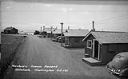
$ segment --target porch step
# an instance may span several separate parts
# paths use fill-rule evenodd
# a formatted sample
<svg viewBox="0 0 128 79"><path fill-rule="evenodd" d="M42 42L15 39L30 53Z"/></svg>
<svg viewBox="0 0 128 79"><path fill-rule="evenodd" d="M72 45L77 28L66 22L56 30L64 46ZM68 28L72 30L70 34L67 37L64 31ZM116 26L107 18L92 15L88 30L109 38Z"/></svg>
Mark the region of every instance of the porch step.
<svg viewBox="0 0 128 79"><path fill-rule="evenodd" d="M91 56L88 54L84 54L84 55L86 58Z"/></svg>
<svg viewBox="0 0 128 79"><path fill-rule="evenodd" d="M86 62L88 64L92 66L98 66L103 65L100 63L102 62L90 57L86 57L88 58L82 58L82 60Z"/></svg>

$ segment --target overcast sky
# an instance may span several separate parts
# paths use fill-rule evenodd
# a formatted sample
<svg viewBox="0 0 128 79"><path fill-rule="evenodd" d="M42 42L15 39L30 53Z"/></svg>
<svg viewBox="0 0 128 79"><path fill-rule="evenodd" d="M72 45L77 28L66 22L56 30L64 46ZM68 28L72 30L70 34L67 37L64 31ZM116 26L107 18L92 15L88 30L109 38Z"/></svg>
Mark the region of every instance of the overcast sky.
<svg viewBox="0 0 128 79"><path fill-rule="evenodd" d="M95 28L96 30L115 31L127 31L128 33L128 5L126 4L106 4L108 5L102 4L72 4L54 3L46 3L40 2L42 3L36 2L21 2L9 1L5 1L1 3L1 14L2 16L1 20L2 24L2 28L3 28L11 26L18 28L19 30L28 31L40 30L40 27L44 26L49 27L51 26L60 28L60 22L64 22L64 26L65 30L69 25L71 29L90 29L92 28L91 21L95 20ZM128 3L127 1L126 3Z"/></svg>

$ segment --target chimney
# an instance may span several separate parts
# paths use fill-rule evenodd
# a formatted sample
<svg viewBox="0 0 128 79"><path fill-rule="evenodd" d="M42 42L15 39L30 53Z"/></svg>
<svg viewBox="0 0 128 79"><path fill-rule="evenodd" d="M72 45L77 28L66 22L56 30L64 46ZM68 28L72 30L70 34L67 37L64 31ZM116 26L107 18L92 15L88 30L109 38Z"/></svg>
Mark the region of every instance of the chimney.
<svg viewBox="0 0 128 79"><path fill-rule="evenodd" d="M92 21L92 31L95 31L94 25L94 21Z"/></svg>
<svg viewBox="0 0 128 79"><path fill-rule="evenodd" d="M57 26L55 29L57 30Z"/></svg>
<svg viewBox="0 0 128 79"><path fill-rule="evenodd" d="M63 22L59 24L61 24L61 46L63 46L62 42L63 42L62 38L63 34L63 25L64 23Z"/></svg>
<svg viewBox="0 0 128 79"><path fill-rule="evenodd" d="M68 30L70 30L70 26L68 26Z"/></svg>
<svg viewBox="0 0 128 79"><path fill-rule="evenodd" d="M42 32L42 27L39 28L41 28L40 32Z"/></svg>
<svg viewBox="0 0 128 79"><path fill-rule="evenodd" d="M61 32L63 35L63 24L65 23L60 23L61 25Z"/></svg>
<svg viewBox="0 0 128 79"><path fill-rule="evenodd" d="M45 26L43 26L43 31L45 31Z"/></svg>

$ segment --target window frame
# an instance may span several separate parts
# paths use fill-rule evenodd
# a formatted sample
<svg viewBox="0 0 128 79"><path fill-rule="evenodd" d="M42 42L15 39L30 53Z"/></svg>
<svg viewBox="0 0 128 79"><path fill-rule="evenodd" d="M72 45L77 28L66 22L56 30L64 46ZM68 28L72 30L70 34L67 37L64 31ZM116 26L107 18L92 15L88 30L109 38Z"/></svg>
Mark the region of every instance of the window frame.
<svg viewBox="0 0 128 79"><path fill-rule="evenodd" d="M92 49L92 40L87 40L87 48ZM91 46L89 46L89 41L91 44Z"/></svg>

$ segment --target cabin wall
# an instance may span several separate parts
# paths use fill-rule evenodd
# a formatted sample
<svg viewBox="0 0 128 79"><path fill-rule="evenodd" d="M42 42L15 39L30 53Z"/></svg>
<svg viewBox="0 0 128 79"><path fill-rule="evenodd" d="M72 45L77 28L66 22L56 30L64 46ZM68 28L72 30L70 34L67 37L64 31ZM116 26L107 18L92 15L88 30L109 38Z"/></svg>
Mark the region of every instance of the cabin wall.
<svg viewBox="0 0 128 79"><path fill-rule="evenodd" d="M108 53L108 45L101 45L100 58L101 56L100 61L105 64L112 60L112 59L115 54L116 53Z"/></svg>
<svg viewBox="0 0 128 79"><path fill-rule="evenodd" d="M81 41L85 38L83 37L65 37L65 46L69 47L80 48L84 48L85 45L84 42Z"/></svg>
<svg viewBox="0 0 128 79"><path fill-rule="evenodd" d="M115 55L121 52L128 52L128 44L103 44L101 47L101 61L106 64L107 63L112 60Z"/></svg>
<svg viewBox="0 0 128 79"><path fill-rule="evenodd" d="M65 45L69 45L69 37L65 37L65 42L64 43Z"/></svg>
<svg viewBox="0 0 128 79"><path fill-rule="evenodd" d="M84 42L81 41L85 38L83 37L69 37L70 47L77 47L84 48L84 44L85 46Z"/></svg>

